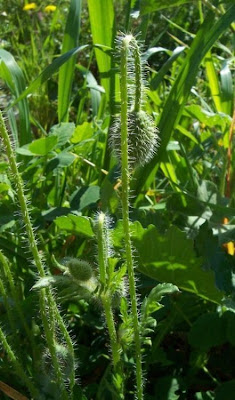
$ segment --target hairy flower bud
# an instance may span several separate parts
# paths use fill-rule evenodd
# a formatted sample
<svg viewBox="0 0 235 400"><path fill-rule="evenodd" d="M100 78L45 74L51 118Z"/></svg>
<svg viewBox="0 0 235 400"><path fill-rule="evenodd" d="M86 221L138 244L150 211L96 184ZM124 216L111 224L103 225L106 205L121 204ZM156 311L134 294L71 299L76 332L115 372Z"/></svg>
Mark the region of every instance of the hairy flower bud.
<svg viewBox="0 0 235 400"><path fill-rule="evenodd" d="M68 268L71 275L74 278L81 281L88 281L93 275L93 271L91 265L87 262L86 261L74 258L70 258L66 264L67 268Z"/></svg>
<svg viewBox="0 0 235 400"><path fill-rule="evenodd" d="M140 110L141 111L132 111L128 113L128 154L129 164L132 168L146 164L152 157L156 151L158 145L158 141L157 128L154 121L151 116L144 111ZM113 129L110 143L115 155L116 155L120 162L121 160L121 140L120 133L121 129L120 122L117 121Z"/></svg>

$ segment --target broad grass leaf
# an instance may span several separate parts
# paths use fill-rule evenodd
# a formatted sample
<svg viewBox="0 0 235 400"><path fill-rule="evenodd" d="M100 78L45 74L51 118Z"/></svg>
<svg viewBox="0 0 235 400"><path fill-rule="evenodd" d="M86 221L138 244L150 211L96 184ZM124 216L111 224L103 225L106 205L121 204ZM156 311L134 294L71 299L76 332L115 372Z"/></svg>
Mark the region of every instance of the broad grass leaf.
<svg viewBox="0 0 235 400"><path fill-rule="evenodd" d="M67 215L69 216L65 216L57 217L55 221L56 226L62 230L73 233L79 235L85 236L91 238L94 236L93 229L92 231L90 219L86 217L82 216L76 216L72 214Z"/></svg>
<svg viewBox="0 0 235 400"><path fill-rule="evenodd" d="M196 78L200 64L209 50L220 36L224 32L227 30L234 19L235 9L235 5L231 5L225 14L215 23L215 16L213 12L210 12L201 26L194 39L180 70L165 104L158 126L160 131L161 143L157 153L148 165L140 171L136 170L135 190L140 191L143 186L149 186L152 181L159 166L159 161L166 155L166 148L173 132L178 123L191 90Z"/></svg>
<svg viewBox="0 0 235 400"><path fill-rule="evenodd" d="M34 92L56 72L58 71L60 67L72 57L74 56L81 51L82 51L87 48L88 48L88 45L82 45L84 46L77 47L71 50L55 59L52 63L43 70L39 75L29 86L10 106L11 107L12 107L27 96L29 94Z"/></svg>
<svg viewBox="0 0 235 400"><path fill-rule="evenodd" d="M98 85L97 81L92 73L87 69L80 65L75 66L80 70L84 77L86 81L86 86L90 91L91 98L92 114L94 118L98 113L101 100L101 93L105 93L105 91L103 87L99 85Z"/></svg>
<svg viewBox="0 0 235 400"><path fill-rule="evenodd" d="M232 116L233 111L234 93L234 88L232 75L230 67L228 62L225 62L220 72L221 84L221 92L222 106L223 112L227 114Z"/></svg>
<svg viewBox="0 0 235 400"><path fill-rule="evenodd" d="M64 121L65 123L68 119L69 106L71 99L71 94L72 82L74 77L75 61L76 63L75 56L73 56L61 67L59 72L58 95L58 116L59 122ZM80 30L81 10L82 4L82 0L70 0L70 7L67 19L62 48L62 53L66 53L72 49L78 46L78 42Z"/></svg>
<svg viewBox="0 0 235 400"><path fill-rule="evenodd" d="M113 0L104 0L100 1L94 0L88 0L88 5L90 22L93 42L95 44L104 45L113 48L114 40L116 36L115 19L114 7ZM115 80L115 76L113 71L111 67L112 65L112 60L110 55L103 52L98 48L96 48L95 51L98 66L101 77L101 85L104 87L108 101L110 97L110 89Z"/></svg>
<svg viewBox="0 0 235 400"><path fill-rule="evenodd" d="M164 64L153 79L150 82L150 89L153 90L157 90L158 87L164 77L171 67L174 61L182 54L185 49L185 46L180 46L176 47L169 58Z"/></svg>
<svg viewBox="0 0 235 400"><path fill-rule="evenodd" d="M0 76L6 83L10 90L12 94L15 98L19 97L24 90L25 90L26 84L23 72L22 71L16 62L13 56L7 51L3 49L0 49ZM28 101L25 98L20 101L18 106L19 112L19 132L18 134L14 113L9 113L9 118L11 121L11 128L13 128L13 132L14 138L16 144L21 146L27 143L31 142L32 138L30 125Z"/></svg>

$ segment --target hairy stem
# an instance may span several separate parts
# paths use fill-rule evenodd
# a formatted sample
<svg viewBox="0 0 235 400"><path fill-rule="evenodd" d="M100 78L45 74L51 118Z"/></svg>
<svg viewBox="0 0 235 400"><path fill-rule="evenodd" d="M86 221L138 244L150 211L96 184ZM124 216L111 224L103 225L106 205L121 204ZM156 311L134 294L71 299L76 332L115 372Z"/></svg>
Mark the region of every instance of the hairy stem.
<svg viewBox="0 0 235 400"><path fill-rule="evenodd" d="M141 108L142 98L142 70L140 54L138 45L135 39L134 39L132 44L133 48L134 61L135 73L135 98L134 111L139 112Z"/></svg>
<svg viewBox="0 0 235 400"><path fill-rule="evenodd" d="M24 192L22 179L18 169L15 156L7 130L0 110L0 131L8 158L11 171L14 177L16 188L18 198L26 231L28 238L30 250L33 256L34 262L41 278L45 276L45 272L36 241ZM51 294L49 296L49 289L41 290L40 297L40 310L44 329L47 342L56 376L64 397L62 399L67 399L68 397L66 389L64 384L63 377L59 363L56 356L55 329L54 310L57 309L56 303ZM48 307L50 326L48 322L47 308Z"/></svg>
<svg viewBox="0 0 235 400"><path fill-rule="evenodd" d="M121 87L121 159L122 193L122 204L123 226L125 237L126 259L128 274L131 305L136 355L136 369L137 391L137 396L138 400L143 400L143 382L142 375L141 352L141 343L137 307L137 300L135 282L133 258L132 251L129 218L129 173L128 150L128 101L127 78L128 53L130 44L133 38L132 35L127 35L122 39L121 56L120 87Z"/></svg>
<svg viewBox="0 0 235 400"><path fill-rule="evenodd" d="M115 378L115 384L117 388L119 393L120 399L124 399L123 386L123 379L116 379L118 376L123 378L121 362L120 355L121 351L121 347L118 341L115 326L113 313L111 301L111 296L109 292L107 283L109 266L108 265L108 233L106 227L106 217L104 213L100 213L98 217L97 224L98 257L100 274L100 279L102 286L103 290L101 296L102 304L104 309L107 326L109 334L112 353L113 365L114 372Z"/></svg>
<svg viewBox="0 0 235 400"><path fill-rule="evenodd" d="M23 326L27 335L32 348L33 353L35 356L36 349L35 342L28 325L25 319L23 312L21 308L21 303L15 286L14 281L13 275L10 267L8 263L8 261L0 249L0 263L1 263L5 278L8 281L11 293L12 296L14 301L18 316L19 316ZM12 314L10 307L8 306L9 310L7 310L10 319L10 314Z"/></svg>
<svg viewBox="0 0 235 400"><path fill-rule="evenodd" d="M0 341L10 360L18 376L22 381L28 389L33 399L38 399L39 397L39 393L31 381L25 373L23 368L17 359L13 351L10 346L4 333L0 327Z"/></svg>

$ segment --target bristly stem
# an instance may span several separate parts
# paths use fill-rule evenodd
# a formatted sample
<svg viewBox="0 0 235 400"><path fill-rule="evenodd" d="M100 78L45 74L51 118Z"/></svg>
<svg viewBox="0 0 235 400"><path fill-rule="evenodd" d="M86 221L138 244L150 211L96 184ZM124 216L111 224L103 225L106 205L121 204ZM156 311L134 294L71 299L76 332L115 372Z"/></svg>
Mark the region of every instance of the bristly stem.
<svg viewBox="0 0 235 400"><path fill-rule="evenodd" d="M121 44L120 76L121 98L121 165L122 187L122 204L123 226L125 238L126 258L127 267L129 282L130 297L133 322L134 336L136 355L136 370L137 392L137 396L138 400L143 400L143 380L142 375L141 352L141 344L139 323L138 319L137 302L134 271L134 267L131 243L131 237L129 219L129 172L128 149L128 84L127 80L128 54L131 43L133 39L133 35L127 35L123 37Z"/></svg>
<svg viewBox="0 0 235 400"><path fill-rule="evenodd" d="M5 278L9 284L10 291L13 298L18 315L20 318L25 330L32 348L33 353L35 354L36 347L35 344L34 340L24 316L23 312L21 308L21 303L19 299L17 291L15 286L12 272L7 260L1 250L0 251L0 263L2 266L3 271ZM10 307L9 306L9 310L7 306L9 317L9 319L12 313L10 309Z"/></svg>
<svg viewBox="0 0 235 400"><path fill-rule="evenodd" d="M33 256L34 262L41 278L45 277L45 271L39 252L36 241L24 192L22 179L18 169L15 156L7 130L0 110L0 132L9 162L10 168L14 178L17 194L26 231L28 238L30 250ZM59 314L54 312L57 308L55 301L48 289L42 289L40 293L40 310L44 329L47 342L58 383L60 385L63 399L68 399L68 395L65 386L60 366L56 354L56 345L55 340L56 322L54 316ZM50 324L48 321L47 306L48 308L49 318ZM65 325L63 330L66 330Z"/></svg>
<svg viewBox="0 0 235 400"><path fill-rule="evenodd" d="M100 280L102 287L101 299L104 309L105 317L109 334L112 353L113 365L115 379L114 383L119 393L119 398L124 400L123 376L120 356L121 352L121 347L118 341L115 326L112 305L111 301L112 301L111 295L108 289L108 284L107 284L109 272L108 257L109 248L106 215L102 212L98 215L97 222L97 231L98 253L98 258L100 274Z"/></svg>
<svg viewBox="0 0 235 400"><path fill-rule="evenodd" d="M134 62L135 72L135 99L134 110L135 112L139 112L141 108L142 100L142 72L141 59L140 54L139 47L135 39L133 37L133 45L132 43L133 49Z"/></svg>
<svg viewBox="0 0 235 400"><path fill-rule="evenodd" d="M0 341L10 360L18 376L22 381L28 389L33 399L39 399L39 393L37 389L35 388L33 384L24 371L23 367L21 365L17 359L9 344L5 335L1 328L0 329Z"/></svg>

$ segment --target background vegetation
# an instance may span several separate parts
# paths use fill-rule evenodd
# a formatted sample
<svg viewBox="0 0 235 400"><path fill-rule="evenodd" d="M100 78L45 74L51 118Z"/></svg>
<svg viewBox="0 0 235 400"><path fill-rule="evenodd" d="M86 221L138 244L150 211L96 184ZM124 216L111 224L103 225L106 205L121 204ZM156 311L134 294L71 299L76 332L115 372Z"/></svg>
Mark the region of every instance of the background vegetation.
<svg viewBox="0 0 235 400"><path fill-rule="evenodd" d="M108 146L113 119L120 107L119 66L114 54L115 38L119 32L133 32L142 44L143 59L148 62L146 77L148 84L145 108L159 127L160 145L157 153L147 165L133 170L131 182L131 210L130 217L138 283L139 303L143 318L143 364L146 379L145 398L149 400L231 400L235 387L234 373L235 343L234 269L235 213L233 138L235 119L233 94L235 7L232 1L141 0L137 1L87 0L29 3L17 0L0 3L0 92L1 104L14 144L40 252L50 277L63 276L55 260L64 265L70 256L88 261L97 270L97 249L93 219L98 211L108 212L111 218L112 240L116 259L124 259L122 217L120 206L121 188L119 167ZM0 158L0 246L2 257L0 261L1 270L0 305L1 327L22 365L45 399L63 398L56 390L49 357L45 347L41 319L38 311L39 289L33 287L39 278L28 249L24 224L19 209L14 177L9 172L9 162L2 146ZM111 385L112 365L108 336L101 305L97 298L63 286L55 289L56 300L75 345L78 382L74 389L74 399L118 399ZM134 362L131 339L128 335L128 322L123 301L120 308L115 308L115 318L123 344L123 356L126 380L126 399L134 399ZM27 385L19 378L3 346L0 355L0 381L1 399L20 399L19 394L29 396ZM160 282L178 286L179 292L171 286L160 296L151 298L152 291ZM3 262L8 260L14 279L15 293L4 274ZM62 359L65 378L69 373L69 359ZM33 354L29 336L36 342L37 354ZM40 367L33 366L32 359L40 360ZM146 298L152 309L147 311ZM58 349L58 358L64 357Z"/></svg>

